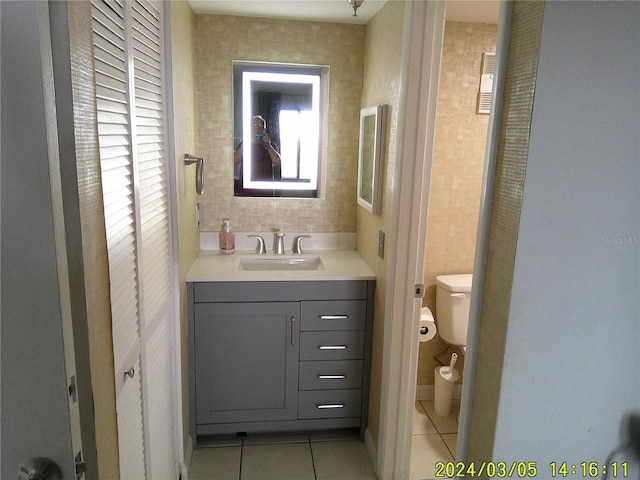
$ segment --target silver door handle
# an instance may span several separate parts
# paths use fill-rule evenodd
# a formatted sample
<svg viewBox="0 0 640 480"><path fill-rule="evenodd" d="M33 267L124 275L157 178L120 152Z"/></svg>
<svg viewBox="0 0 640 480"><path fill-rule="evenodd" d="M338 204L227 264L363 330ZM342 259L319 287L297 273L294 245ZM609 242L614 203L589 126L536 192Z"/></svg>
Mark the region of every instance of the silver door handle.
<svg viewBox="0 0 640 480"><path fill-rule="evenodd" d="M345 404L316 404L316 408L319 409L340 409L345 407Z"/></svg>
<svg viewBox="0 0 640 480"><path fill-rule="evenodd" d="M290 327L291 331L290 332L291 336L290 341L292 346L296 345L295 344L295 318L292 316L290 320Z"/></svg>
<svg viewBox="0 0 640 480"><path fill-rule="evenodd" d="M343 374L333 375L322 375L321 374L317 375L318 380L319 379L345 379L346 377L347 376Z"/></svg>
<svg viewBox="0 0 640 480"><path fill-rule="evenodd" d="M319 318L322 320L344 320L349 318L349 315L319 315Z"/></svg>
<svg viewBox="0 0 640 480"><path fill-rule="evenodd" d="M133 379L135 375L135 370L132 366L130 369L124 371L124 375L129 377L129 378Z"/></svg>
<svg viewBox="0 0 640 480"><path fill-rule="evenodd" d="M347 345L318 345L318 349L323 350L343 350L347 349Z"/></svg>

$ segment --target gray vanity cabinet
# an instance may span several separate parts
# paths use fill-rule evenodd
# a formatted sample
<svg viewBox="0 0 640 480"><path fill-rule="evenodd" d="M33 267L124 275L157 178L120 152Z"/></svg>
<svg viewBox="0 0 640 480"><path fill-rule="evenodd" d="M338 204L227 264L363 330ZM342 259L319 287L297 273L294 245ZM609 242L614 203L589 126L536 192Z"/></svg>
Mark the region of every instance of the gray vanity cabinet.
<svg viewBox="0 0 640 480"><path fill-rule="evenodd" d="M362 437L367 421L372 332L374 281L347 281L261 282L188 282L190 418L192 436L197 445L197 436L245 432L304 431L359 427Z"/></svg>
<svg viewBox="0 0 640 480"><path fill-rule="evenodd" d="M297 346L298 329L296 322L299 317L299 304L294 302L258 302L254 303L203 303L194 305L196 320L194 333L195 352L196 409L200 423L220 423L295 419L297 414L298 351Z"/></svg>

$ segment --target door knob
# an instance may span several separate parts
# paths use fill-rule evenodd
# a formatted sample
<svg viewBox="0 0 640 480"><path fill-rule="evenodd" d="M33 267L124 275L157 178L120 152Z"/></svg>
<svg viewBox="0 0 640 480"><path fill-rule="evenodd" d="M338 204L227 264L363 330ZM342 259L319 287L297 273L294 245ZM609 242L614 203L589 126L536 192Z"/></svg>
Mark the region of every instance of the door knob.
<svg viewBox="0 0 640 480"><path fill-rule="evenodd" d="M18 480L62 480L61 470L55 463L48 459L37 457L35 458L30 458L21 464L18 471Z"/></svg>
<svg viewBox="0 0 640 480"><path fill-rule="evenodd" d="M132 366L130 369L124 371L124 375L128 376L130 378L134 378L135 374L135 370Z"/></svg>

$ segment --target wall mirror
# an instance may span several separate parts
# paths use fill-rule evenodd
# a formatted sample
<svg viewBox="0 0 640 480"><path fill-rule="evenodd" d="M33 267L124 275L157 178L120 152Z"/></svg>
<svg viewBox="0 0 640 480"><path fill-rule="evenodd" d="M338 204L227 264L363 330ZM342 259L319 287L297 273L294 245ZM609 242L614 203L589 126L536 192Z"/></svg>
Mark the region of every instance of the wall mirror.
<svg viewBox="0 0 640 480"><path fill-rule="evenodd" d="M261 197L302 197L315 198L320 197L326 156L329 66L314 65L281 64L257 62L233 61L234 137L234 194L238 196Z"/></svg>
<svg viewBox="0 0 640 480"><path fill-rule="evenodd" d="M357 196L357 203L373 214L379 214L381 210L381 176L384 146L384 127L387 107L383 104L373 107L361 109L360 120L359 157Z"/></svg>

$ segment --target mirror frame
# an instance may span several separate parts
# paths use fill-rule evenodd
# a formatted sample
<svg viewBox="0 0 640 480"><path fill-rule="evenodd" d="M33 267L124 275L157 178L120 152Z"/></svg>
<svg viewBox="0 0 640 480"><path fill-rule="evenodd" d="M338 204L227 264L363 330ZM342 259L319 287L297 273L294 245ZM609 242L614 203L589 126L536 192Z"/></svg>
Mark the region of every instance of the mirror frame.
<svg viewBox="0 0 640 480"><path fill-rule="evenodd" d="M384 129L386 122L387 105L379 105L361 109L360 118L359 149L357 193L357 203L373 214L381 214L381 178L383 155L385 146ZM365 128L372 124L374 129Z"/></svg>
<svg viewBox="0 0 640 480"><path fill-rule="evenodd" d="M311 183L300 182L299 180L260 181L251 179L250 162L243 162L242 168L245 181L244 188L245 194L240 196L257 197L266 196L262 192L272 190L275 198L283 197L306 198L323 198L327 158L329 73L329 66L325 65L295 64L253 61L233 60L233 84L234 152L237 147L236 141L237 121L241 124L241 136L243 145L249 144L251 139L249 125L254 114L251 110L251 102L246 100L251 98L253 91L253 82L281 84L295 84L308 85L312 93L312 110L317 119L317 154L315 170L315 177L311 177ZM238 99L236 88L240 94ZM238 103L242 103L240 109Z"/></svg>

